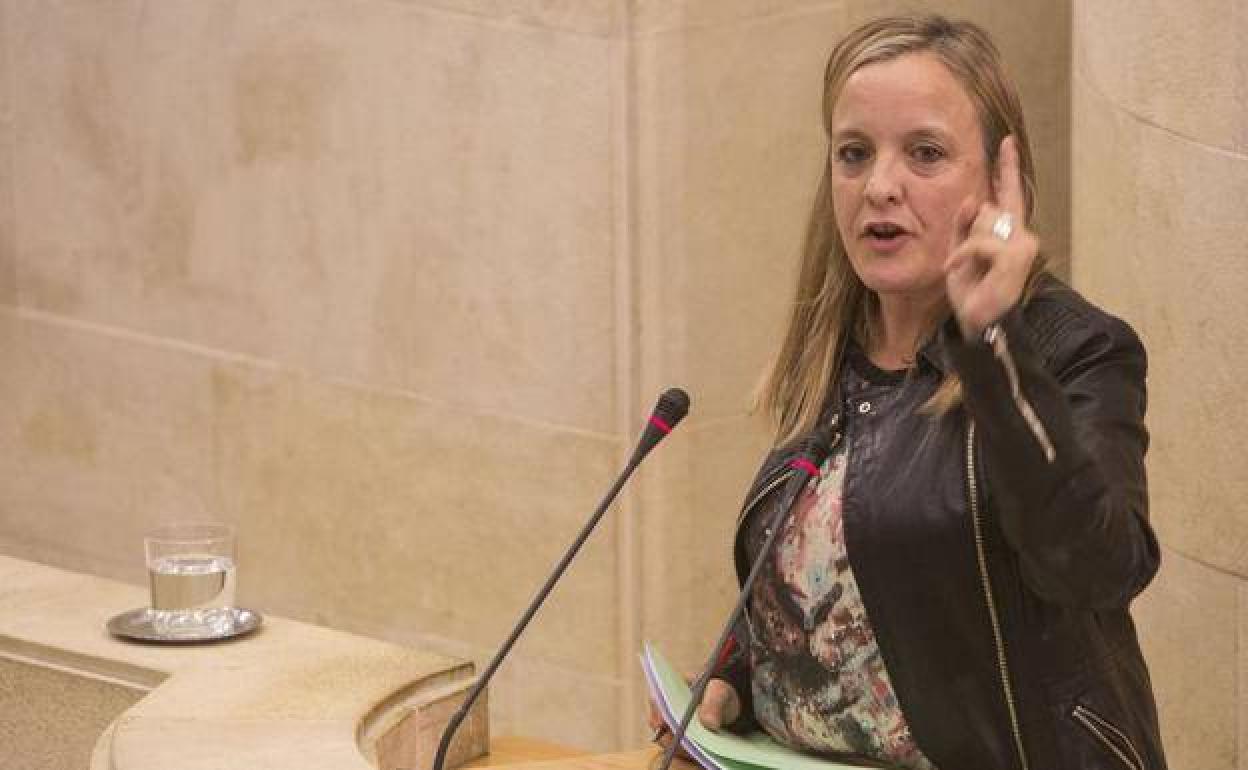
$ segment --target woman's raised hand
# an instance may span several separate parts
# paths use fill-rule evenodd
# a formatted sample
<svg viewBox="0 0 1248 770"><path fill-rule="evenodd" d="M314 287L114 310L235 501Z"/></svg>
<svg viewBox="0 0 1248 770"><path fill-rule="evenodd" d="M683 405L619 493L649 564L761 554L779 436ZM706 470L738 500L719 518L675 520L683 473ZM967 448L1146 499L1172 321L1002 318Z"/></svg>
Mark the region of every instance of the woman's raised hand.
<svg viewBox="0 0 1248 770"><path fill-rule="evenodd" d="M944 265L947 295L964 337L968 339L976 337L1020 301L1029 274L1039 249L1039 239L1025 226L1026 208L1016 140L1008 135L1001 142L993 183L995 203L985 202L976 207L971 203L963 206L953 229L955 241Z"/></svg>

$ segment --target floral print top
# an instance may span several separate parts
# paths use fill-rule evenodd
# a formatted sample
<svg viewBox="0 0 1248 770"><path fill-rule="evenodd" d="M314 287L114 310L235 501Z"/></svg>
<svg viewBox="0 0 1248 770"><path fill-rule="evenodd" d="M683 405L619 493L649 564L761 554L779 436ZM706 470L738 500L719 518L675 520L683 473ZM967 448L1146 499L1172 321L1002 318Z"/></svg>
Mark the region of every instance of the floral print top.
<svg viewBox="0 0 1248 770"><path fill-rule="evenodd" d="M752 682L755 715L768 734L788 746L841 760L909 770L936 770L914 741L891 684L850 565L842 523L841 489L848 456L843 446L823 463L818 478L812 478L784 524L770 564L760 573L751 595L751 620L754 628ZM759 544L764 535L760 521L754 521L751 542Z"/></svg>

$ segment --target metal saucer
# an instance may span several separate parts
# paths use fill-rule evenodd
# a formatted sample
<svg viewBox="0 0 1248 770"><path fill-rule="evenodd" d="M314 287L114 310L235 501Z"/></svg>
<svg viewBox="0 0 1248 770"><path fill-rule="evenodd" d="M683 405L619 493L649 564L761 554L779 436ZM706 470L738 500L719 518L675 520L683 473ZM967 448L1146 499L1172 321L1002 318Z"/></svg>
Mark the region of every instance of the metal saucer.
<svg viewBox="0 0 1248 770"><path fill-rule="evenodd" d="M203 627L182 628L174 632L157 628L154 624L155 615L149 608L144 607L127 611L111 618L107 624L108 631L115 636L137 641L181 644L211 642L243 636L259 628L264 620L259 612L243 608L230 608L227 620Z"/></svg>

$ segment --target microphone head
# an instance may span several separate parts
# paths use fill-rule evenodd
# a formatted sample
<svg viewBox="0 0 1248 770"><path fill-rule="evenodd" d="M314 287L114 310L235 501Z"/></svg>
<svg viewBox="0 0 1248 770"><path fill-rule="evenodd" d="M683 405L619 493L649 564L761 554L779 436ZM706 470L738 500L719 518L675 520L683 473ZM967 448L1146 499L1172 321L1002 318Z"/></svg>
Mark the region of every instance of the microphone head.
<svg viewBox="0 0 1248 770"><path fill-rule="evenodd" d="M661 395L654 410L654 415L670 427L673 427L687 415L690 404L690 399L687 393L681 388L670 388Z"/></svg>
<svg viewBox="0 0 1248 770"><path fill-rule="evenodd" d="M682 420L688 412L690 400L686 392L679 388L671 388L661 395L651 415L635 450L632 462L638 462Z"/></svg>

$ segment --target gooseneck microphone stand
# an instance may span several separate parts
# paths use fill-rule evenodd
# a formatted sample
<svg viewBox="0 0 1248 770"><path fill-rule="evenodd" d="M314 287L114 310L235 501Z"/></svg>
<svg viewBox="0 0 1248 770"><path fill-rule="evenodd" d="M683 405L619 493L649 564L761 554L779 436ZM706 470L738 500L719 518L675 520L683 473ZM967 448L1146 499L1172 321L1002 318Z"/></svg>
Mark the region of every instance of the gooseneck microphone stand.
<svg viewBox="0 0 1248 770"><path fill-rule="evenodd" d="M682 389L672 388L662 394L629 462L559 562L500 648L469 692L443 732L434 761L433 770L442 770L454 734L512 647L598 523L623 486L644 458L675 426L688 413L689 397Z"/></svg>
<svg viewBox="0 0 1248 770"><path fill-rule="evenodd" d="M819 467L841 437L839 433L829 437L827 431L835 428L838 420L834 417L827 430L818 430L800 446L799 453L787 463L793 474L783 488L775 514L759 552L743 584L736 604L691 692L690 700L679 725L672 733L670 742L658 767L662 770L668 770L683 740L691 719L701 703L707 686L715 671L721 653L750 596L753 584L772 550L789 512L809 480L819 474Z"/></svg>

